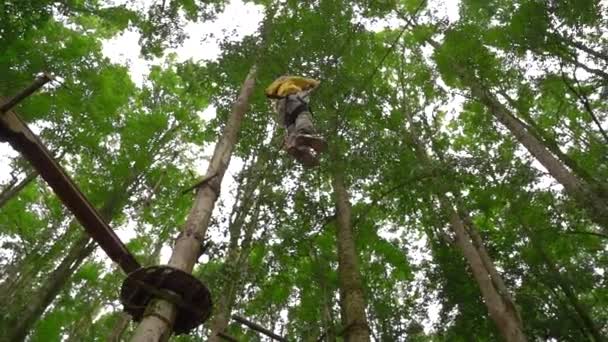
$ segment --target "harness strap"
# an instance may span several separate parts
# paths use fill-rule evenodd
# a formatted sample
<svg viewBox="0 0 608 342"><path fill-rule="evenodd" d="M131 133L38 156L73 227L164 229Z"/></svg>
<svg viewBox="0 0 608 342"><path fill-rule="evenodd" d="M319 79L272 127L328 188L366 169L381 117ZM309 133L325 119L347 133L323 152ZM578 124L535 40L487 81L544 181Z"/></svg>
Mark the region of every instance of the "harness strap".
<svg viewBox="0 0 608 342"><path fill-rule="evenodd" d="M304 112L308 112L312 115L313 114L309 104L305 101L298 95L296 95L295 99L299 101L300 103L297 107L290 111L285 113L285 126L288 127L295 123L297 118L300 114ZM286 102L287 101L291 100L287 97L286 98Z"/></svg>

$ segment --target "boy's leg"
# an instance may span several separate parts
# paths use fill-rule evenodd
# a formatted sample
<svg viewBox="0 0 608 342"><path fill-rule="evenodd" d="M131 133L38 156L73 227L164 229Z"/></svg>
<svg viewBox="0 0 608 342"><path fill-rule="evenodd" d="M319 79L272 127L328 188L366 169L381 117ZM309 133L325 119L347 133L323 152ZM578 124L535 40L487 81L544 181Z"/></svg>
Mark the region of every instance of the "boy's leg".
<svg viewBox="0 0 608 342"><path fill-rule="evenodd" d="M298 161L306 167L311 167L318 166L319 164L318 160L311 148L307 146L300 146L296 144L296 137L298 136L296 133L296 125L294 124L286 127L286 134L284 144L284 149Z"/></svg>
<svg viewBox="0 0 608 342"><path fill-rule="evenodd" d="M296 126L297 125L293 124L284 128L287 130L285 131L284 144L285 149L288 150L291 148L295 146L296 129L295 128Z"/></svg>
<svg viewBox="0 0 608 342"><path fill-rule="evenodd" d="M298 134L307 134L311 135L315 134L315 131L313 123L311 114L309 112L305 111L298 115L295 121L295 132Z"/></svg>
<svg viewBox="0 0 608 342"><path fill-rule="evenodd" d="M312 148L318 152L323 152L327 148L326 143L323 139L315 134L314 124L313 123L311 114L308 112L303 112L296 117L295 127L295 131L294 144L297 146L303 145L308 146Z"/></svg>

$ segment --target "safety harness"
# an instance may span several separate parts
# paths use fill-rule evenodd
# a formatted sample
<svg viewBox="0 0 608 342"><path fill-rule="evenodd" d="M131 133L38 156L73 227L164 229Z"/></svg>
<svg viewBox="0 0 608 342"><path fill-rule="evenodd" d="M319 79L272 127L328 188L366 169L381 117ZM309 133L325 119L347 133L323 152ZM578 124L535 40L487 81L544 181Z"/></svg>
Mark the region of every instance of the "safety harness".
<svg viewBox="0 0 608 342"><path fill-rule="evenodd" d="M285 101L285 120L284 124L286 128L296 123L297 116L304 112L308 112L312 115L313 114L310 106L304 98L308 96L310 92L309 91L301 92L284 96L272 95L267 95L268 98ZM298 106L289 111L287 110L289 101L297 101L299 102ZM304 95L300 95L300 93L304 93Z"/></svg>

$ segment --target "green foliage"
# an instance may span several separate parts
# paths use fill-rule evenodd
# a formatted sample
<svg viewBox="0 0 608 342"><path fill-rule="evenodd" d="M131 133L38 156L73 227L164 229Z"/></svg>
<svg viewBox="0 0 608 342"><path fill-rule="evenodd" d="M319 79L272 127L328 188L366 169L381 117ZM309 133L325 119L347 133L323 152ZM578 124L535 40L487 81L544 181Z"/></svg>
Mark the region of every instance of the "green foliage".
<svg viewBox="0 0 608 342"><path fill-rule="evenodd" d="M185 60L167 50L181 46L192 23L212 20L228 2L187 0L153 1L142 9L105 1L6 1L0 3L0 93L8 96L25 87L39 71L53 71L60 79L26 100L16 110L33 126L94 205L100 208L139 261L146 265L164 262L188 214L194 197L181 191L195 183L207 165L206 160L229 115L244 78L254 63L259 69L257 82L209 230L209 247L193 271L211 290L216 312L225 300L229 309L295 341L330 338L345 328L341 294L346 286L339 277L338 218L333 187L337 171L343 174L352 211L350 217L369 326L376 341L492 341L501 339L479 287L446 215L454 207L471 237L476 232L517 306L528 340L583 341L593 333L585 314L604 336L608 313L606 230L590 214L585 203L562 188L520 142L497 118L495 106L502 106L552 155L601 203L608 202L608 150L602 130L606 130L606 5L598 1L462 0L456 18L438 11L434 1L251 1L263 6L266 14L263 29L239 40L223 37L219 58L208 61ZM32 298L41 298L56 269L82 232L42 180L30 183L0 209L0 330L7 331L26 313ZM124 275L96 252L74 267L73 275L54 292L28 331L30 341L105 341L117 324L121 306L117 299ZM261 89L282 74L297 74L321 79L321 87L311 96L316 128L329 141L330 151L321 155L321 167L304 170L279 148L283 130ZM126 30L140 32L140 50L151 65L141 84L132 82L127 65L114 64L102 54L102 43ZM261 336L232 321L225 332L242 341L261 341ZM19 180L30 170L17 156L6 165ZM199 341L209 335L209 323L188 336L175 337L175 341ZM218 114L210 120L200 116L211 105ZM134 328L133 323L122 334L127 340ZM3 182L0 193L13 185Z"/></svg>

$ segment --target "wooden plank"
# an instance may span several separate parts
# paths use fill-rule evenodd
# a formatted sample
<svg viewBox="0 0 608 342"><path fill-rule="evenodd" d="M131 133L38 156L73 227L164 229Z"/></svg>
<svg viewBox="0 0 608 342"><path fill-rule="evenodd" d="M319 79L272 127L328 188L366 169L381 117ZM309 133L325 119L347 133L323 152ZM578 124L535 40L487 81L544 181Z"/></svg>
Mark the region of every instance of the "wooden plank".
<svg viewBox="0 0 608 342"><path fill-rule="evenodd" d="M49 185L64 204L74 215L87 232L99 245L112 260L118 264L127 274L138 269L140 265L112 229L104 220L63 169L55 160L51 154L40 140L19 117L14 111L8 111L0 115L0 141L5 141L9 143L27 159ZM0 108L10 108L20 101L12 100L4 103Z"/></svg>

